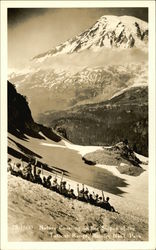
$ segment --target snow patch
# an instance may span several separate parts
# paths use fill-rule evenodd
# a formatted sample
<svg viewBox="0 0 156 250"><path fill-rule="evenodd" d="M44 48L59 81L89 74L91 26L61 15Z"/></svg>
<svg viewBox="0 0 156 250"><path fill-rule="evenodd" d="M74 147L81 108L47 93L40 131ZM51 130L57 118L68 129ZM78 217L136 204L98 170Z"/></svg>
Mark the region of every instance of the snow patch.
<svg viewBox="0 0 156 250"><path fill-rule="evenodd" d="M102 147L98 146L86 146L76 145L71 143L64 140L61 141L65 144L63 145L62 145L51 143L41 142L41 146L42 145L50 147L58 147L68 149L74 150L79 152L78 153L82 156L86 155L85 154L93 152L99 150L103 150L103 147L101 146ZM42 136L42 133L41 134Z"/></svg>
<svg viewBox="0 0 156 250"><path fill-rule="evenodd" d="M63 141L67 148L75 150L79 152L79 154L81 154L83 156L88 153L89 153L99 150L103 150L103 147L101 146L86 146L76 145L68 142L64 140Z"/></svg>
<svg viewBox="0 0 156 250"><path fill-rule="evenodd" d="M48 143L41 142L40 144L44 146L52 147L56 147L57 149L57 147L62 148L67 148L64 146L56 144Z"/></svg>

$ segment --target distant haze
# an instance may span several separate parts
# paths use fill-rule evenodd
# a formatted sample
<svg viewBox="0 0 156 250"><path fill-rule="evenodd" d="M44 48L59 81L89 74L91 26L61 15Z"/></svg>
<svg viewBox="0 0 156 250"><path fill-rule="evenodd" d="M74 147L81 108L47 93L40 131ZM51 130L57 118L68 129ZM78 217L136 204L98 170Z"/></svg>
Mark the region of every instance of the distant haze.
<svg viewBox="0 0 156 250"><path fill-rule="evenodd" d="M8 68L23 68L25 64L30 59L34 56L38 54L46 51L82 32L86 29L93 25L102 15L129 15L137 17L145 21L148 21L148 8L80 8L55 9L53 8L47 9L33 8L35 9L23 8L25 9L19 8L18 9L14 8L15 9L8 9Z"/></svg>

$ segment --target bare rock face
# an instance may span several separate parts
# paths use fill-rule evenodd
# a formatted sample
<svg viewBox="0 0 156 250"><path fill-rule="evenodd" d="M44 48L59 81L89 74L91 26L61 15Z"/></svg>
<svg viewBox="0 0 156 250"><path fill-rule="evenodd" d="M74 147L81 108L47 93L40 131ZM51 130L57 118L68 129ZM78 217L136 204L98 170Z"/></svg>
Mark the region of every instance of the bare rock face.
<svg viewBox="0 0 156 250"><path fill-rule="evenodd" d="M37 124L33 119L29 105L27 101L26 96L24 96L18 93L14 85L8 81L8 132L10 132L15 135L21 138L25 138L26 140L26 135L30 135L30 136L42 139L44 139L44 135L49 138L57 142L61 140L61 137L54 132L51 128L48 128L40 124ZM43 135L40 134L41 131Z"/></svg>
<svg viewBox="0 0 156 250"><path fill-rule="evenodd" d="M15 86L8 81L8 128L11 129L18 129L22 131L26 130L27 129L32 126L34 126L34 122L32 117L30 107L29 109L28 103L26 97L22 95L17 92Z"/></svg>
<svg viewBox="0 0 156 250"><path fill-rule="evenodd" d="M133 150L128 144L128 140L127 139L122 142L117 143L116 145L112 147L112 151L113 150L116 152L122 157L128 161L133 165L139 167L141 166L139 165L141 162L136 156Z"/></svg>

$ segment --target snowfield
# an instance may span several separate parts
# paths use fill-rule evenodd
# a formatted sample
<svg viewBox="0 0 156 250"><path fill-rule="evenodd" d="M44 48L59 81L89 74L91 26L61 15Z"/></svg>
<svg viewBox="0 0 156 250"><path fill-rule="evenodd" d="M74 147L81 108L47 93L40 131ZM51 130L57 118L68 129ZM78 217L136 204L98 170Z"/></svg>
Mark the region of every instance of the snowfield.
<svg viewBox="0 0 156 250"><path fill-rule="evenodd" d="M116 168L116 166L103 166L105 165L88 166L82 161L82 157L87 153L102 149L102 147L86 146L74 145L64 140L57 143L49 139L44 136L44 140L30 137L26 140L21 140L10 134L8 144L11 148L20 152L20 145L31 150L35 151L38 155L42 155L42 161L53 166L60 171L57 175L58 183L61 178L61 174L60 168L65 171L63 178L74 190L77 195L77 184L79 183L81 189L82 182L89 189L90 193L94 192L100 195L103 189L105 197L110 196L110 202L120 214L109 212L95 206L75 200L70 200L37 184L32 183L15 176L8 175L8 205L9 241L74 241L79 240L83 241L100 240L104 241L117 240L148 240L148 174L147 158L143 157L144 163L142 166L145 170L140 176L134 177L126 175L121 175ZM52 174L44 170L43 175L47 175ZM19 161L17 158L10 156L15 162Z"/></svg>
<svg viewBox="0 0 156 250"><path fill-rule="evenodd" d="M148 226L147 221L143 217L132 214L122 212L118 214L106 211L100 208L75 200L70 200L39 185L29 182L17 177L9 175L8 178L8 240L13 242L16 241L23 241L27 242L36 241L128 241L143 241L148 239Z"/></svg>
<svg viewBox="0 0 156 250"><path fill-rule="evenodd" d="M145 164L141 165L141 167L145 170L141 175L136 178L137 177L126 175L127 174L122 174L117 170L117 166L104 165L96 164L95 167L105 169L110 171L113 175L126 179L126 181L128 185L125 187L121 188L124 192L123 196L124 198L124 206L126 206L126 209L131 211L133 205L133 208L138 215L141 214L146 217L148 217L148 164L148 158L138 154L135 155ZM63 140L64 145L66 146L47 143L42 143L42 145L50 147L57 147L66 148L77 151L81 156L83 156L88 153L91 153L97 150L102 150L103 148L99 146L86 146L76 145L69 142L65 140ZM118 199L122 199L118 197L114 196L112 198L112 194L111 194L107 192L105 193L108 197L109 196L111 195L111 199L113 200L115 204L118 203ZM65 178L67 182L71 184L74 188L76 193L76 186L77 184L67 178ZM90 186L86 186L90 189L88 190L94 191L100 195L101 195L101 191ZM122 209L124 209L123 206Z"/></svg>

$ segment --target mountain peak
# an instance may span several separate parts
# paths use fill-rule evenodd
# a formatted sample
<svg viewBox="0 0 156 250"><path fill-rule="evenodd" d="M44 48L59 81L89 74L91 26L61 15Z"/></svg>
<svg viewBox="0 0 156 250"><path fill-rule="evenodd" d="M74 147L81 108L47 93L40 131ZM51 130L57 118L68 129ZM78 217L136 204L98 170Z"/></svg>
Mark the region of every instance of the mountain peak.
<svg viewBox="0 0 156 250"><path fill-rule="evenodd" d="M147 50L148 34L148 26L147 22L141 20L135 17L129 16L119 16L105 15L100 17L94 25L88 29L73 38L68 40L65 42L46 52L32 58L35 59L39 62L43 61L47 58L51 56L56 56L62 54L69 54L86 50L91 50L96 51L105 48L119 48L123 49L135 47L140 49Z"/></svg>

